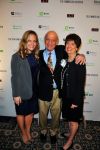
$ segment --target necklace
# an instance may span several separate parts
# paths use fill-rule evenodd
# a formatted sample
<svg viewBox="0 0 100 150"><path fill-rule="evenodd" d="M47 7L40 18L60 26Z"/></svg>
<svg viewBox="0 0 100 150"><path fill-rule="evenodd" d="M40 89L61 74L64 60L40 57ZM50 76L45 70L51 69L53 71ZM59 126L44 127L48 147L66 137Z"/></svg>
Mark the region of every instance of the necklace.
<svg viewBox="0 0 100 150"><path fill-rule="evenodd" d="M65 68L65 71L63 67L62 71L61 71L61 89L63 88L64 79L66 72L68 70L69 67L69 64L67 64L67 67ZM68 63L68 62L67 62Z"/></svg>

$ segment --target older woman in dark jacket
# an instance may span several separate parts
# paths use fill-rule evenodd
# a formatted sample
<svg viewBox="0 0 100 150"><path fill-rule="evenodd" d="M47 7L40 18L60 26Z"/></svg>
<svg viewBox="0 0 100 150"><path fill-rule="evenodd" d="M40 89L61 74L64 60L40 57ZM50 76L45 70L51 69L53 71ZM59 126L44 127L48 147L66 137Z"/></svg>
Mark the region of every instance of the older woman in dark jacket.
<svg viewBox="0 0 100 150"><path fill-rule="evenodd" d="M66 143L65 144L62 149L67 150L71 148L73 143L74 136L76 135L78 128L80 119L83 117L83 111L84 93L84 89L86 73L86 66L84 65L80 65L75 63L75 59L77 54L78 49L79 50L81 43L81 39L78 35L74 34L71 34L67 36L65 42L65 49L68 55L68 59L62 60L61 63L62 68L61 77L61 82L62 100L62 117L67 119L69 123L69 136Z"/></svg>

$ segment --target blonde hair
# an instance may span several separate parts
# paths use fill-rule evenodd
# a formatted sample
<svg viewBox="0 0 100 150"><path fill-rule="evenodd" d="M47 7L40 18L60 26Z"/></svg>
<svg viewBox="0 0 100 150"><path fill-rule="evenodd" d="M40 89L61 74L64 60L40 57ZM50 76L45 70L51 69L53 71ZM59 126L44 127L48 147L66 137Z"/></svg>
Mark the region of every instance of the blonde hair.
<svg viewBox="0 0 100 150"><path fill-rule="evenodd" d="M36 37L36 39L37 45L35 49L32 53L35 57L37 60L39 57L39 47L40 49L39 43L38 36L36 32L31 30L27 30L29 31L26 31L23 35L21 40L19 44L18 54L22 57L20 58L24 58L28 55L28 51L26 46L28 37L30 36L28 35L35 35Z"/></svg>

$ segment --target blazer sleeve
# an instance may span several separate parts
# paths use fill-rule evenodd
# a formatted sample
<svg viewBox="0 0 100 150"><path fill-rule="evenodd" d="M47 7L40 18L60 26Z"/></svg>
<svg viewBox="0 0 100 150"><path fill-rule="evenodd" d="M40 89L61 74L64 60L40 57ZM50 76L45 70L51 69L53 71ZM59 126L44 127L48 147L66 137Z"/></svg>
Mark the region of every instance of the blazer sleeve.
<svg viewBox="0 0 100 150"><path fill-rule="evenodd" d="M19 70L18 72L19 68L18 61L18 57L15 55L13 55L11 59L11 79L12 93L13 97L21 96L19 94L19 84L18 82L19 80L18 74Z"/></svg>
<svg viewBox="0 0 100 150"><path fill-rule="evenodd" d="M57 45L55 48L56 52L57 50L58 52L60 56L58 56L62 59L64 59L68 58L68 56L65 50L65 46L63 45Z"/></svg>
<svg viewBox="0 0 100 150"><path fill-rule="evenodd" d="M77 69L76 74L77 78L76 82L77 80L77 85L76 86L77 88L75 90L75 97L73 101L73 104L78 105L82 104L83 103L83 99L85 94L84 90L85 92L85 88L86 74L86 65L78 65L80 64L76 65Z"/></svg>

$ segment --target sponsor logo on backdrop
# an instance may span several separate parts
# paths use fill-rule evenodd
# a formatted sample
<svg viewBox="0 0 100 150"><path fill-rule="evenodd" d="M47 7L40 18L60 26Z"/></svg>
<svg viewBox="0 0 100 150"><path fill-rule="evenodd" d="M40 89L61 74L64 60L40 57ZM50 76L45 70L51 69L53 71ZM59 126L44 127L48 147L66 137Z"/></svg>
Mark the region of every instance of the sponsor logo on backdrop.
<svg viewBox="0 0 100 150"><path fill-rule="evenodd" d="M8 38L8 40L13 41L18 41L22 39L18 38Z"/></svg>
<svg viewBox="0 0 100 150"><path fill-rule="evenodd" d="M4 50L2 49L0 49L0 52L4 52Z"/></svg>
<svg viewBox="0 0 100 150"><path fill-rule="evenodd" d="M93 18L91 19L97 18L95 19L100 19L100 15L86 15L87 18Z"/></svg>
<svg viewBox="0 0 100 150"><path fill-rule="evenodd" d="M88 97L93 96L93 95L94 94L88 91L86 93L85 91L85 96L90 96Z"/></svg>
<svg viewBox="0 0 100 150"><path fill-rule="evenodd" d="M22 26L20 25L13 25L12 28L18 30L22 29Z"/></svg>
<svg viewBox="0 0 100 150"><path fill-rule="evenodd" d="M87 110L84 110L84 112L88 113L92 113L94 111L89 110L91 111Z"/></svg>
<svg viewBox="0 0 100 150"><path fill-rule="evenodd" d="M0 88L0 92L4 92L4 89L2 88Z"/></svg>
<svg viewBox="0 0 100 150"><path fill-rule="evenodd" d="M91 73L93 74L91 74L87 73L87 76L91 77L89 76L94 77L98 77L100 75L96 74Z"/></svg>
<svg viewBox="0 0 100 150"><path fill-rule="evenodd" d="M0 72L7 72L7 70L0 70Z"/></svg>
<svg viewBox="0 0 100 150"><path fill-rule="evenodd" d="M84 0L60 0L60 3L75 3L80 4L81 3L82 5L83 1Z"/></svg>
<svg viewBox="0 0 100 150"><path fill-rule="evenodd" d="M38 13L38 17L49 17L50 15L50 13L49 12L41 11L39 12Z"/></svg>
<svg viewBox="0 0 100 150"><path fill-rule="evenodd" d="M7 2L12 3L23 3L22 0L10 0Z"/></svg>
<svg viewBox="0 0 100 150"><path fill-rule="evenodd" d="M67 14L67 18L74 18L74 14Z"/></svg>
<svg viewBox="0 0 100 150"><path fill-rule="evenodd" d="M3 25L0 25L0 29L4 28L3 27Z"/></svg>
<svg viewBox="0 0 100 150"><path fill-rule="evenodd" d="M18 17L22 17L22 13L20 12L12 11L11 14L11 16Z"/></svg>
<svg viewBox="0 0 100 150"><path fill-rule="evenodd" d="M88 44L98 45L99 43L99 41L95 39L89 38L87 41Z"/></svg>
<svg viewBox="0 0 100 150"><path fill-rule="evenodd" d="M91 28L91 31L95 32L99 32L99 28Z"/></svg>
<svg viewBox="0 0 100 150"><path fill-rule="evenodd" d="M72 32L75 28L76 27L66 25L65 27L64 25L64 31L66 32L71 31Z"/></svg>
<svg viewBox="0 0 100 150"><path fill-rule="evenodd" d="M94 0L94 4L100 4L100 0Z"/></svg>
<svg viewBox="0 0 100 150"><path fill-rule="evenodd" d="M50 1L48 0L41 0L41 3L48 3Z"/></svg>
<svg viewBox="0 0 100 150"><path fill-rule="evenodd" d="M85 52L87 53L86 54L89 56L96 56L97 53L94 51L89 50Z"/></svg>
<svg viewBox="0 0 100 150"><path fill-rule="evenodd" d="M49 28L49 26L43 25L38 25L38 28L42 30L48 30Z"/></svg>

